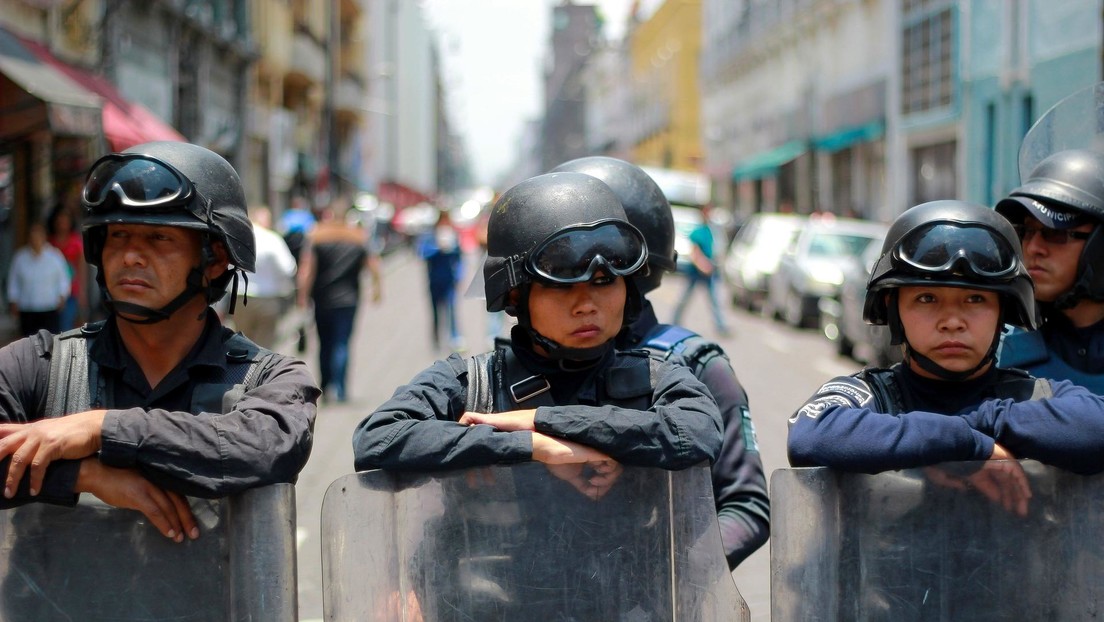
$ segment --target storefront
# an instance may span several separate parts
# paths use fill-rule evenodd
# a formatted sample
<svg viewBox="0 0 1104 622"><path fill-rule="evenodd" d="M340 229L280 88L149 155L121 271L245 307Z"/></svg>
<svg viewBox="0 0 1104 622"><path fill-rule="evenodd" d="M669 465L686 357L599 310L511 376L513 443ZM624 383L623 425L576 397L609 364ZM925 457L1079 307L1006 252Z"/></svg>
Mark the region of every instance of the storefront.
<svg viewBox="0 0 1104 622"><path fill-rule="evenodd" d="M24 243L29 223L46 219L55 207L65 204L79 221L79 192L91 163L106 151L119 151L150 140L185 140L182 135L142 106L129 101L107 80L57 59L45 46L0 27L0 297L6 289L6 277L13 252ZM7 327L11 319L0 312L0 345L10 338Z"/></svg>

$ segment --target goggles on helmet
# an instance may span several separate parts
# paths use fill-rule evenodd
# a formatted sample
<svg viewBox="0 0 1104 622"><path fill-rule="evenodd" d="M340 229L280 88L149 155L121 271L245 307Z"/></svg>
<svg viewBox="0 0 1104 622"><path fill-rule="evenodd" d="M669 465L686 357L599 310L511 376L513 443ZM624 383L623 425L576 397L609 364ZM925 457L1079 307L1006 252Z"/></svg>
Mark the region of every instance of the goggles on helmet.
<svg viewBox="0 0 1104 622"><path fill-rule="evenodd" d="M1015 251L1007 239L990 229L983 227L943 222L937 222L908 233L898 244L894 252L895 260L919 273L999 278L1015 273L1020 262Z"/></svg>
<svg viewBox="0 0 1104 622"><path fill-rule="evenodd" d="M527 271L536 278L553 283L568 284L587 282L600 270L611 276L627 276L641 269L647 261L648 255L645 241L640 231L626 222L617 220L606 220L590 224L573 227L555 233L542 242L528 255L525 265Z"/></svg>
<svg viewBox="0 0 1104 622"><path fill-rule="evenodd" d="M208 203L202 197L188 178L172 166L154 157L138 154L107 154L93 165L83 189L82 200L88 209L94 211L105 204L110 195L114 194L122 208L140 209L143 213L158 212L177 212L183 209L205 223L210 220L205 207Z"/></svg>

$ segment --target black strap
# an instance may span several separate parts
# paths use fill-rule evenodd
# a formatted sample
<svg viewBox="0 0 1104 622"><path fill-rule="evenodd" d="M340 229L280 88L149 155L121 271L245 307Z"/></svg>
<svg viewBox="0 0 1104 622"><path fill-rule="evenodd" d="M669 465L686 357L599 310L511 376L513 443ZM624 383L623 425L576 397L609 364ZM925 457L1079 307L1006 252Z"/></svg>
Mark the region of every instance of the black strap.
<svg viewBox="0 0 1104 622"><path fill-rule="evenodd" d="M464 369L454 369L457 373L466 375L467 393L465 399L465 411L488 413L519 408L532 408L555 405L550 392L551 385L543 375L530 374L509 349L498 349L467 358Z"/></svg>
<svg viewBox="0 0 1104 622"><path fill-rule="evenodd" d="M874 397L875 411L895 415L905 410L904 396L896 381L894 372L890 369L884 369L868 368L858 374L859 378L866 382L871 389Z"/></svg>

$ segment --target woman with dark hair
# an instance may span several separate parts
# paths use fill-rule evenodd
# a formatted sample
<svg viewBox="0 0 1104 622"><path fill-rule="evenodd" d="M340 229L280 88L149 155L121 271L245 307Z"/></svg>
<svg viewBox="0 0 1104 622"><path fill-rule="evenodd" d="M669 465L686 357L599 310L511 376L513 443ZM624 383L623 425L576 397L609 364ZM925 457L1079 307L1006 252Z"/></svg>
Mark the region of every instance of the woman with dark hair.
<svg viewBox="0 0 1104 622"><path fill-rule="evenodd" d="M48 221L49 243L62 253L69 268L70 282L70 292L64 304L59 311L59 326L62 331L76 327L80 319L86 315L88 306L85 296L85 285L87 278L87 265L84 259L84 250L81 232L74 226L73 212L68 206L59 203L52 212Z"/></svg>

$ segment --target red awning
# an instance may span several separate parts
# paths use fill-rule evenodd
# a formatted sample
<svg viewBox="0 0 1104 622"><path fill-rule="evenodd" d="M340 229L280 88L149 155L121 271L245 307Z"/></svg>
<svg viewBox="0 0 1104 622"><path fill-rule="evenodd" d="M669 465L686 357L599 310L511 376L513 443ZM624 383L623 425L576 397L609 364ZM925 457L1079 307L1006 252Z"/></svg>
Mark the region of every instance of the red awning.
<svg viewBox="0 0 1104 622"><path fill-rule="evenodd" d="M154 141L186 141L185 137L169 124L163 121L144 106L126 99L113 84L103 77L72 66L58 59L44 45L23 38L22 43L33 53L43 61L58 69L72 80L103 98L103 131L112 151L120 151L138 144Z"/></svg>
<svg viewBox="0 0 1104 622"><path fill-rule="evenodd" d="M24 45L22 40L0 26L0 139L10 139L27 135L47 128L56 135L98 137L102 134L102 103L100 97L75 82L49 64L42 61Z"/></svg>
<svg viewBox="0 0 1104 622"><path fill-rule="evenodd" d="M399 182L393 181L384 181L379 184L377 193L380 201L392 204L398 210L420 203L432 203L432 197L416 190Z"/></svg>

